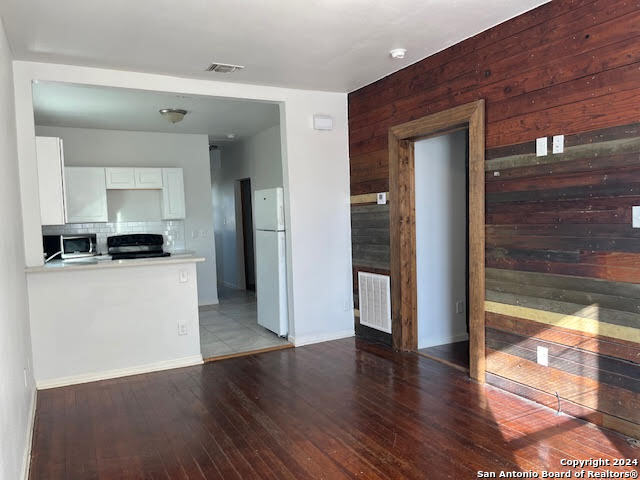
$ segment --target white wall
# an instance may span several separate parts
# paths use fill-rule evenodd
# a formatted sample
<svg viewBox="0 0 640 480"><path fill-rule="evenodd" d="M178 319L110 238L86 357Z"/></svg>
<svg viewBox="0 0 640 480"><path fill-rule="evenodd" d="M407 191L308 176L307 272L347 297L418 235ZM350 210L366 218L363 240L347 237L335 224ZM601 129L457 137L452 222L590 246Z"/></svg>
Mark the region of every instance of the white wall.
<svg viewBox="0 0 640 480"><path fill-rule="evenodd" d="M192 79L124 71L44 63L15 61L14 69L16 115L25 240L25 256L28 265L39 265L42 261L34 134L34 123L31 84L33 80L54 81L196 95L205 95L276 102L282 106L280 123L283 145L284 183L287 221L288 267L289 311L292 322L291 335L297 344L353 334L352 289L347 118L347 96L343 93L312 91ZM315 112L334 117L334 131L315 131L312 127L312 117Z"/></svg>
<svg viewBox="0 0 640 480"><path fill-rule="evenodd" d="M467 226L466 211L466 131L460 131L453 133L415 142L416 251L417 275L418 349L467 339L466 324L466 231ZM456 313L456 301L464 301L464 307L461 313Z"/></svg>
<svg viewBox="0 0 640 480"><path fill-rule="evenodd" d="M208 137L204 135L160 133L40 126L36 126L37 135L62 137L64 144L65 166L119 166L182 167L184 175L186 210L184 246L188 250L193 250L200 256L206 257L206 261L198 265L198 290L199 304L204 305L218 303L216 279L216 264L213 243L212 208L210 198L210 177ZM152 211L157 217L160 210ZM193 232L197 233L197 238L193 238Z"/></svg>
<svg viewBox="0 0 640 480"><path fill-rule="evenodd" d="M28 274L34 373L39 388L71 384L160 369L201 363L195 263L163 263L153 265L50 271ZM187 327L187 335L178 335L178 321L184 322ZM188 281L183 283L180 279L180 272L187 272Z"/></svg>
<svg viewBox="0 0 640 480"><path fill-rule="evenodd" d="M238 228L241 221L241 215L237 187L238 180L250 178L252 193L258 190L283 186L283 179L280 126L276 125L234 144L225 145L219 153L220 159L212 160L212 186L216 235L216 253L221 259L221 269L219 281L225 285L237 288L244 288L243 242L241 228L238 236Z"/></svg>
<svg viewBox="0 0 640 480"><path fill-rule="evenodd" d="M0 479L23 479L30 447L30 430L32 426L32 413L35 390L30 366L31 348L28 322L27 291L24 269L24 253L17 159L11 55L2 23L0 18L0 172L0 217L4 223L0 238Z"/></svg>

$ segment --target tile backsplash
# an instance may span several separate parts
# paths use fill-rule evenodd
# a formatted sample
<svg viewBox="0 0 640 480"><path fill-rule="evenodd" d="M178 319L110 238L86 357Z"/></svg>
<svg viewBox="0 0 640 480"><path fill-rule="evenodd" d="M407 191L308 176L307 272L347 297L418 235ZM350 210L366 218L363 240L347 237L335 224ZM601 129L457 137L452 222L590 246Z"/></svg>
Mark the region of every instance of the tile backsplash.
<svg viewBox="0 0 640 480"><path fill-rule="evenodd" d="M184 221L180 220L168 220L164 221L140 222L96 223L70 224L58 226L43 226L42 231L43 235L68 235L96 233L98 250L101 253L107 253L107 248L106 244L108 236L132 233L147 233L162 234L164 237L164 249L169 252L185 250L185 234Z"/></svg>

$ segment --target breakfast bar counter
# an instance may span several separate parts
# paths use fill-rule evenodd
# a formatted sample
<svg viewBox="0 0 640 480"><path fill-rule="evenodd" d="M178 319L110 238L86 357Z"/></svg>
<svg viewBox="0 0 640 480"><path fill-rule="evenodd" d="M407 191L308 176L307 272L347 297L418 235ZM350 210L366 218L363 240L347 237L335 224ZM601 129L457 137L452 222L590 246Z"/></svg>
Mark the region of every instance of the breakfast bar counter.
<svg viewBox="0 0 640 480"><path fill-rule="evenodd" d="M196 265L205 259L186 252L164 257L111 260L105 257L68 261L52 261L42 266L27 267L26 274L29 290L30 327L33 346L33 370L38 388L46 388L202 363L200 348Z"/></svg>
<svg viewBox="0 0 640 480"><path fill-rule="evenodd" d="M89 257L84 259L64 260L53 260L43 265L39 266L25 267L26 273L37 273L76 270L98 269L127 267L161 265L169 265L194 262L198 263L206 261L204 257L195 256L192 251L182 253L172 253L171 256L161 257L142 258L122 260L113 260L108 255Z"/></svg>

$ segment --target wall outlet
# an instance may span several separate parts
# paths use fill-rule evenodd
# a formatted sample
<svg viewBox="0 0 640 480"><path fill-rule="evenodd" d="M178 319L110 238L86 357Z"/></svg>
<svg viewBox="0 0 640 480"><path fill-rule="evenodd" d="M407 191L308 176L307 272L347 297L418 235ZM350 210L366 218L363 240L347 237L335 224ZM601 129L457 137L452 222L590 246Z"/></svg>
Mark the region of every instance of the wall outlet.
<svg viewBox="0 0 640 480"><path fill-rule="evenodd" d="M552 153L555 154L563 153L564 149L564 135L555 135L554 137L553 135L552 149Z"/></svg>
<svg viewBox="0 0 640 480"><path fill-rule="evenodd" d="M640 228L640 206L632 206L632 228Z"/></svg>
<svg viewBox="0 0 640 480"><path fill-rule="evenodd" d="M548 348L546 347L541 346L537 346L537 363L544 366L548 366Z"/></svg>
<svg viewBox="0 0 640 480"><path fill-rule="evenodd" d="M464 311L464 301L460 300L456 302L456 313L459 314L463 313Z"/></svg>
<svg viewBox="0 0 640 480"><path fill-rule="evenodd" d="M181 270L179 273L179 282L182 283L187 283L189 280L189 276L188 271L184 270Z"/></svg>
<svg viewBox="0 0 640 480"><path fill-rule="evenodd" d="M187 335L188 331L187 332L187 327L186 323L182 321L178 321L178 335L180 336Z"/></svg>
<svg viewBox="0 0 640 480"><path fill-rule="evenodd" d="M381 193L377 193L377 204L382 205L386 204L387 202L387 197L386 192L379 192Z"/></svg>
<svg viewBox="0 0 640 480"><path fill-rule="evenodd" d="M546 156L547 154L547 137L541 137L536 139L536 156Z"/></svg>

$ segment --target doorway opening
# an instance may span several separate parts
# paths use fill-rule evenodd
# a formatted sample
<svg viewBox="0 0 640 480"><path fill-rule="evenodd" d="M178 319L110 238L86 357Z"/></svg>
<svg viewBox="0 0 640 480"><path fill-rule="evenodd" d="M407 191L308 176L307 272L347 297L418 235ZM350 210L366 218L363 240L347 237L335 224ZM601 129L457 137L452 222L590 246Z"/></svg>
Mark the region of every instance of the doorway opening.
<svg viewBox="0 0 640 480"><path fill-rule="evenodd" d="M485 246L484 191L484 100L480 100L389 128L390 204L390 218L392 295L392 335L394 347L399 350L417 351L419 342L418 315L418 264L416 211L443 208L442 204L416 206L416 143L427 138L440 136L468 129L468 163L466 167L467 187L466 216L466 249L464 268L466 281L464 287L468 319L469 353L469 375L483 384L485 380L485 336L484 327L485 270L484 250ZM428 252L434 257L442 252Z"/></svg>
<svg viewBox="0 0 640 480"><path fill-rule="evenodd" d="M251 194L251 179L244 179L240 181L241 209L243 240L245 283L246 290L255 292L255 256L253 232L253 218Z"/></svg>
<svg viewBox="0 0 640 480"><path fill-rule="evenodd" d="M469 333L467 302L468 276L468 129L463 129L450 133L416 140L414 146L416 246L417 311L418 331L418 353L440 360L462 370L469 370Z"/></svg>

